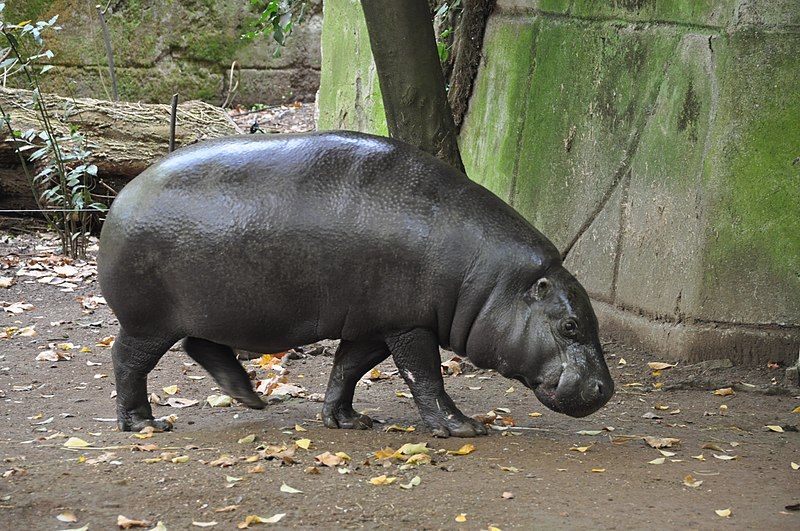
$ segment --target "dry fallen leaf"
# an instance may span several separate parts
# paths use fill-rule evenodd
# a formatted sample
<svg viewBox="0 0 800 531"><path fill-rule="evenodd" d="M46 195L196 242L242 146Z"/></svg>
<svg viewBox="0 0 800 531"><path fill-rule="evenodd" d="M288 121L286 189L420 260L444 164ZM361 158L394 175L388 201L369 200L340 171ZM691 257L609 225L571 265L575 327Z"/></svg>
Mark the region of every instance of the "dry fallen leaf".
<svg viewBox="0 0 800 531"><path fill-rule="evenodd" d="M732 511L729 507L728 509L719 509L715 510L715 512L718 516L726 518L730 517L732 513Z"/></svg>
<svg viewBox="0 0 800 531"><path fill-rule="evenodd" d="M781 426L777 425L769 425L765 426L768 430L779 433L784 433L784 429Z"/></svg>
<svg viewBox="0 0 800 531"><path fill-rule="evenodd" d="M628 364L624 358L620 358L618 362L619 367L620 366L624 366Z"/></svg>
<svg viewBox="0 0 800 531"><path fill-rule="evenodd" d="M717 454L712 454L714 458L727 461L730 460L734 460L738 459L738 456L724 455L726 454L721 455Z"/></svg>
<svg viewBox="0 0 800 531"><path fill-rule="evenodd" d="M664 450L659 450L662 456L667 457L672 457L676 455L676 454L677 453Z"/></svg>
<svg viewBox="0 0 800 531"><path fill-rule="evenodd" d="M179 388L178 386L173 384L174 385L167 386L162 388L163 392L168 395L173 395L179 392Z"/></svg>
<svg viewBox="0 0 800 531"><path fill-rule="evenodd" d="M219 395L213 394L207 397L207 403L212 407L228 407L232 405L232 398L227 395Z"/></svg>
<svg viewBox="0 0 800 531"><path fill-rule="evenodd" d="M683 484L687 486L692 488L696 488L703 484L703 480L696 480L690 473L683 478Z"/></svg>
<svg viewBox="0 0 800 531"><path fill-rule="evenodd" d="M675 367L678 364L672 364L661 362L650 362L647 364L649 368L658 371L663 370Z"/></svg>
<svg viewBox="0 0 800 531"><path fill-rule="evenodd" d="M383 431L390 432L411 432L415 431L415 427L411 426L405 427L397 424L393 424L386 427Z"/></svg>
<svg viewBox="0 0 800 531"><path fill-rule="evenodd" d="M728 388L723 388L717 389L713 391L713 394L719 396L728 396L733 395L735 394L734 390L730 387L726 387Z"/></svg>
<svg viewBox="0 0 800 531"><path fill-rule="evenodd" d="M467 518L466 515L467 517L466 513L461 513L455 517L455 521L461 523L466 522Z"/></svg>
<svg viewBox="0 0 800 531"><path fill-rule="evenodd" d="M659 457L648 462L648 464L659 465L663 464L665 462L666 458L664 457Z"/></svg>
<svg viewBox="0 0 800 531"><path fill-rule="evenodd" d="M147 521L141 520L132 519L128 518L123 515L118 515L117 522L118 527L122 529L127 529L135 527L145 527L150 525Z"/></svg>
<svg viewBox="0 0 800 531"><path fill-rule="evenodd" d="M326 466L331 467L335 467L340 465L345 461L340 457L327 451L323 453L314 457L320 463Z"/></svg>
<svg viewBox="0 0 800 531"><path fill-rule="evenodd" d="M418 476L416 476L410 480L409 483L405 484L400 483L400 487L403 489L409 490L416 486L420 485L422 479Z"/></svg>
<svg viewBox="0 0 800 531"><path fill-rule="evenodd" d="M462 446L457 450L448 450L446 455L467 455L475 451L476 447L472 444L468 443Z"/></svg>
<svg viewBox="0 0 800 531"><path fill-rule="evenodd" d="M196 527L198 527L205 528L214 526L218 524L218 522L214 521L202 522L204 521L192 521L192 525Z"/></svg>
<svg viewBox="0 0 800 531"><path fill-rule="evenodd" d="M244 521L238 523L237 526L239 529L243 529L248 528L251 524L270 523L276 523L280 521L285 515L285 513L280 513L268 518L266 518L256 515L250 515L246 516Z"/></svg>
<svg viewBox="0 0 800 531"><path fill-rule="evenodd" d="M390 485L397 481L397 477L384 475L374 477L369 480L372 485Z"/></svg>
<svg viewBox="0 0 800 531"><path fill-rule="evenodd" d="M152 528L147 531L167 531L167 529L165 525L162 521L158 521L155 527Z"/></svg>
<svg viewBox="0 0 800 531"><path fill-rule="evenodd" d="M256 434L250 434L242 438L238 439L237 443L240 444L249 444L254 442L256 438Z"/></svg>
<svg viewBox="0 0 800 531"><path fill-rule="evenodd" d="M76 437L70 437L63 445L64 447L71 448L83 448L91 446L91 444L84 440L80 438Z"/></svg>
<svg viewBox="0 0 800 531"><path fill-rule="evenodd" d="M604 468L592 468L591 471L593 473L602 473L606 471L606 469Z"/></svg>
<svg viewBox="0 0 800 531"><path fill-rule="evenodd" d="M239 508L239 505L230 505L220 508L214 510L214 512L219 513L233 512Z"/></svg>
<svg viewBox="0 0 800 531"><path fill-rule="evenodd" d="M303 493L303 491L292 487L283 482L280 488L280 491L285 493L294 494Z"/></svg>
<svg viewBox="0 0 800 531"><path fill-rule="evenodd" d="M800 469L800 464L793 462L791 462L790 465L793 470L797 470Z"/></svg>
<svg viewBox="0 0 800 531"><path fill-rule="evenodd" d="M73 512L68 511L60 514L56 516L56 519L62 522L68 523L72 523L77 522L78 518Z"/></svg>
<svg viewBox="0 0 800 531"><path fill-rule="evenodd" d="M667 437L663 438L646 436L642 438L648 445L656 449L667 448L680 444L680 439Z"/></svg>
<svg viewBox="0 0 800 531"><path fill-rule="evenodd" d="M297 432L307 432L308 430L298 424L295 424L294 429Z"/></svg>
<svg viewBox="0 0 800 531"><path fill-rule="evenodd" d="M295 445L300 448L307 450L309 449L312 442L311 440L306 438L302 438L295 441Z"/></svg>
<svg viewBox="0 0 800 531"><path fill-rule="evenodd" d="M798 406L796 407L792 410L792 413L800 413L800 406Z"/></svg>
<svg viewBox="0 0 800 531"><path fill-rule="evenodd" d="M504 491L501 495L502 498L505 499L512 499L515 497L513 493L509 491Z"/></svg>
<svg viewBox="0 0 800 531"><path fill-rule="evenodd" d="M542 413L538 412L533 412L528 414L529 417L541 417L542 415Z"/></svg>
<svg viewBox="0 0 800 531"><path fill-rule="evenodd" d="M591 445L588 446L576 447L574 447L570 448L570 451L576 451L582 453L586 453L591 447Z"/></svg>

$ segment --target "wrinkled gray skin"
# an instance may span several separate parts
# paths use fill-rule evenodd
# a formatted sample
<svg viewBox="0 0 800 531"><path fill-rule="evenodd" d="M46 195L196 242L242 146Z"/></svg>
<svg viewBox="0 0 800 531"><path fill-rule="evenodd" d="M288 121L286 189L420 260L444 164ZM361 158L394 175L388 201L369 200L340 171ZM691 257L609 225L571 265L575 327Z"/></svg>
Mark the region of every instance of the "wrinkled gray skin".
<svg viewBox="0 0 800 531"><path fill-rule="evenodd" d="M589 415L610 400L614 387L599 344L596 319L585 290L562 266L557 248L502 200L432 156L395 140L349 132L276 136L244 136L211 141L181 149L149 168L126 186L113 203L102 231L99 259L99 279L104 295L122 325L113 349L119 427L123 430L138 430L146 426L168 427L153 418L146 391L146 376L173 343L185 337L185 351L214 377L224 391L251 408L264 408L231 348L273 353L326 338L341 338L323 405L324 425L333 428L369 428L372 419L353 410L353 392L359 378L390 355L412 392L422 417L437 436L473 436L487 432L482 424L462 414L445 391L440 371L438 346L447 347L481 367L493 369L528 386L548 408L574 416Z"/></svg>

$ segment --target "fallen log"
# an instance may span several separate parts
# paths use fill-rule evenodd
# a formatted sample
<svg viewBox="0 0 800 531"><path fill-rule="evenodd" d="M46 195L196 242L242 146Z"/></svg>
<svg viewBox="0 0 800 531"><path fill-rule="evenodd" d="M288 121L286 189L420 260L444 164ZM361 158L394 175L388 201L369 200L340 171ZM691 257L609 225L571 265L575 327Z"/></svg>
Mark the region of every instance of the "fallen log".
<svg viewBox="0 0 800 531"><path fill-rule="evenodd" d="M104 194L113 196L123 185L169 151L170 105L127 102L114 102L85 98L67 98L45 93L44 99L57 135L68 134L74 128L86 135L86 149L92 152L90 162L98 167L98 178ZM206 139L243 133L223 109L198 101L189 101L178 105L177 114L176 146L180 147ZM0 209L36 208L30 186L23 172L10 135L3 123L3 129L0 134ZM31 91L16 89L0 88L0 105L10 117L11 126L14 130L25 131L30 129L41 130Z"/></svg>

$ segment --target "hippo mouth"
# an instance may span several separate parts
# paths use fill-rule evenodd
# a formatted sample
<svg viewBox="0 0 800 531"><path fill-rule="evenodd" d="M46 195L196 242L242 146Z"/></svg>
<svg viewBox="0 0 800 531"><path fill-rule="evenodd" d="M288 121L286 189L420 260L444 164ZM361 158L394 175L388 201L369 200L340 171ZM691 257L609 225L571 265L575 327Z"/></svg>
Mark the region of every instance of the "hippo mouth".
<svg viewBox="0 0 800 531"><path fill-rule="evenodd" d="M597 378L585 378L575 371L565 367L555 374L550 374L548 378L537 378L532 381L525 376L520 374L514 377L533 390L538 400L545 406L553 411L575 417L585 417L595 412L607 403L613 393L613 382L604 384Z"/></svg>

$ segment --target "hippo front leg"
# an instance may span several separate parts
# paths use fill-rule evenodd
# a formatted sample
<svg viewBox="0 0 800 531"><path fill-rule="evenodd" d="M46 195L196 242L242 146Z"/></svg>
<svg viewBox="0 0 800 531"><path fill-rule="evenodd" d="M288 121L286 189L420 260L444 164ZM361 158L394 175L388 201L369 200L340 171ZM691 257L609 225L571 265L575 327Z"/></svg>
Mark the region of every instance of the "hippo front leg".
<svg viewBox="0 0 800 531"><path fill-rule="evenodd" d="M386 341L401 375L410 388L422 418L432 430L434 435L440 437L454 436L459 437L471 437L487 434L486 429L483 424L464 415L456 406L445 390L441 371L437 337L429 330L419 328L389 337Z"/></svg>

